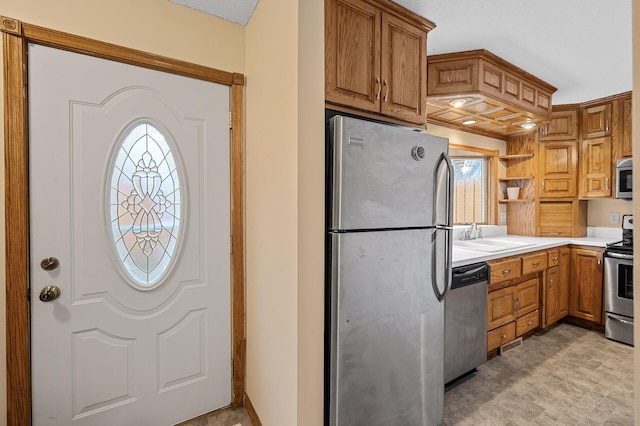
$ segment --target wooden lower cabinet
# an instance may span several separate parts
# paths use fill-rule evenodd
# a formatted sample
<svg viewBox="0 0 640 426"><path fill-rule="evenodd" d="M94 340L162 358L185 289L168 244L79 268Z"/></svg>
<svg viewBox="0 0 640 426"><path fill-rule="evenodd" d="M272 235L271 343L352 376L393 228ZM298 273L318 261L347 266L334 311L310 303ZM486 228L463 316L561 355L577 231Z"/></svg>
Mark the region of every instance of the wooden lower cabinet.
<svg viewBox="0 0 640 426"><path fill-rule="evenodd" d="M568 247L562 247L559 249L558 290L558 320L566 317L569 313L569 298L570 286L569 288L571 269L571 249Z"/></svg>
<svg viewBox="0 0 640 426"><path fill-rule="evenodd" d="M488 316L487 329L491 330L502 325L515 320L516 307L515 286L511 286L492 292L488 294L488 303L487 308Z"/></svg>
<svg viewBox="0 0 640 426"><path fill-rule="evenodd" d="M490 351L498 348L504 344L516 338L516 326L515 322L511 322L503 326L495 329L488 332L487 337L487 341L488 351Z"/></svg>
<svg viewBox="0 0 640 426"><path fill-rule="evenodd" d="M593 322L597 324L602 324L603 320L603 249L595 248L577 247L571 249L571 264L569 312L570 316Z"/></svg>
<svg viewBox="0 0 640 426"><path fill-rule="evenodd" d="M539 326L539 277L530 273L528 280L525 276L524 280L488 293L488 306L487 313L488 339L487 350L491 351Z"/></svg>
<svg viewBox="0 0 640 426"><path fill-rule="evenodd" d="M532 330L536 329L539 325L539 311L535 309L535 311L521 317L516 320L516 337L520 336Z"/></svg>
<svg viewBox="0 0 640 426"><path fill-rule="evenodd" d="M550 267L546 270L543 292L543 304L542 327L545 328L550 325L567 316L569 312L569 282L570 270L571 250L567 247L561 247L561 248L548 251Z"/></svg>

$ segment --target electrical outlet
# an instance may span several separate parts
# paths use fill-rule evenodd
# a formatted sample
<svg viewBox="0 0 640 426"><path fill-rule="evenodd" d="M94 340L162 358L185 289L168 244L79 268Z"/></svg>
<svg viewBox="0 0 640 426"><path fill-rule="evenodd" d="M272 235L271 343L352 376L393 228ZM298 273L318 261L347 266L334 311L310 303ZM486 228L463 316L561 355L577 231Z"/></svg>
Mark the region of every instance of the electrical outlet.
<svg viewBox="0 0 640 426"><path fill-rule="evenodd" d="M501 212L500 217L500 221L501 223L505 223L506 221L506 212Z"/></svg>
<svg viewBox="0 0 640 426"><path fill-rule="evenodd" d="M617 212L610 212L610 214L609 218L610 224L618 224L620 219L620 214Z"/></svg>

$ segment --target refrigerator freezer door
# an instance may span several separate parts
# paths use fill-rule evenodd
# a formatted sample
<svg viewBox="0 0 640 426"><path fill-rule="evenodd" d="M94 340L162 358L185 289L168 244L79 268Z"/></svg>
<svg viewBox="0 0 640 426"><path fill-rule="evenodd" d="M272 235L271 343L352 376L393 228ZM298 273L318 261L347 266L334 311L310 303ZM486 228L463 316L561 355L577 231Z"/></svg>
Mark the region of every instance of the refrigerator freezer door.
<svg viewBox="0 0 640 426"><path fill-rule="evenodd" d="M331 249L332 268L331 285L331 339L329 424L333 426L359 425L376 426L403 425L426 426L439 425L443 420L444 377L444 309L431 288L431 241L433 229L331 234Z"/></svg>
<svg viewBox="0 0 640 426"><path fill-rule="evenodd" d="M330 155L332 186L329 198L331 211L329 228L333 230L375 229L421 227L433 226L434 192L434 170L441 153L448 150L448 140L405 128L339 116L334 116L330 122Z"/></svg>

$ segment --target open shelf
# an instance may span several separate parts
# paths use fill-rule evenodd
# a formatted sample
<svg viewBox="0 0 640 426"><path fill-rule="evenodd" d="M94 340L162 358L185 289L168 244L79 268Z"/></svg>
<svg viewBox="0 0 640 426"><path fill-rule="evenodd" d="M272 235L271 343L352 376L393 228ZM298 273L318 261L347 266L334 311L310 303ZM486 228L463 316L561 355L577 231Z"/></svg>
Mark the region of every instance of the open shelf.
<svg viewBox="0 0 640 426"><path fill-rule="evenodd" d="M531 158L535 155L533 154L511 154L509 155L504 155L499 157L500 160L503 161L515 160Z"/></svg>
<svg viewBox="0 0 640 426"><path fill-rule="evenodd" d="M497 202L501 204L516 203L528 202L532 202L535 200L519 199L501 199Z"/></svg>
<svg viewBox="0 0 640 426"><path fill-rule="evenodd" d="M504 181L523 180L531 180L535 178L531 176L526 177L522 176L524 177L502 177L498 178L498 181Z"/></svg>

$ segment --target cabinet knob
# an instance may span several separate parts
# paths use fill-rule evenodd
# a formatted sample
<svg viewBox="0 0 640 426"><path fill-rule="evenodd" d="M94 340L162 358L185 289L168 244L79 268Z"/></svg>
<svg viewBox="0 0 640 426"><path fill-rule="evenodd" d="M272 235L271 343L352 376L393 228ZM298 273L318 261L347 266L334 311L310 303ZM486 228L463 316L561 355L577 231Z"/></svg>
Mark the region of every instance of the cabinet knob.
<svg viewBox="0 0 640 426"><path fill-rule="evenodd" d="M556 256L551 259L555 262L556 261L558 261L558 257Z"/></svg>
<svg viewBox="0 0 640 426"><path fill-rule="evenodd" d="M527 324L529 326L531 326L533 323L533 321L528 321Z"/></svg>
<svg viewBox="0 0 640 426"><path fill-rule="evenodd" d="M505 276L509 275L512 271L511 269L506 269L502 271L503 275L504 276Z"/></svg>
<svg viewBox="0 0 640 426"><path fill-rule="evenodd" d="M535 268L539 266L540 264L540 262L536 262L531 265Z"/></svg>
<svg viewBox="0 0 640 426"><path fill-rule="evenodd" d="M502 339L506 339L507 336L504 334L502 334L501 337Z"/></svg>

